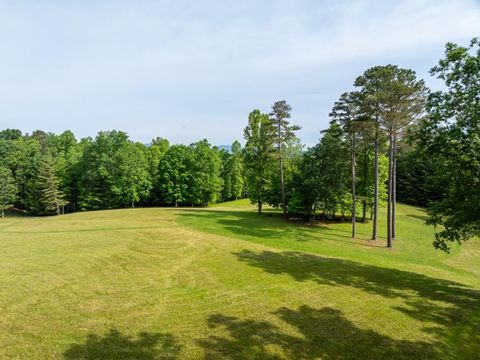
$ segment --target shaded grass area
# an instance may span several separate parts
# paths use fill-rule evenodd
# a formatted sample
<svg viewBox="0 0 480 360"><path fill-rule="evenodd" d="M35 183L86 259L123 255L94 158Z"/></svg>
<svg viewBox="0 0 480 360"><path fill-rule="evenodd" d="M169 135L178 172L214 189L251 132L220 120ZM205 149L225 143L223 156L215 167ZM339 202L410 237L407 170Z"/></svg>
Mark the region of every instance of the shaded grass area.
<svg viewBox="0 0 480 360"><path fill-rule="evenodd" d="M230 208L200 209L193 211L178 213L180 223L202 231L230 237L234 237L280 249L286 249L302 251L330 256L359 260L378 265L389 267L412 265L411 269L416 270L420 266L432 267L436 270L443 270L460 274L462 281L465 274L476 281L479 275L478 271L479 267L476 261L463 262L457 261L453 267L448 263L451 259L463 256L458 245L453 244L451 255L433 249L434 229L425 225L424 220L426 216L423 209L400 204L397 208L397 228L398 237L392 250L386 250L386 239L381 235L386 233L384 208L380 212L379 232L381 237L376 241L371 241L371 222L357 224L357 239L351 239L351 226L348 222L340 223L317 223L313 225L284 221L277 212L268 213L262 217L251 211L234 210ZM478 238L463 246L480 257L480 243Z"/></svg>
<svg viewBox="0 0 480 360"><path fill-rule="evenodd" d="M423 225L421 209L399 205L399 236L393 251L388 251L380 239L377 244L368 241L369 224L359 225L360 239L349 239L349 223L308 226L286 222L274 216L257 216L247 202L234 202L210 209L137 209L95 212L48 218L9 218L0 224L0 358L39 359L383 359L476 359L480 351L480 282L478 278L479 245L475 241L449 255L436 252L431 248L432 229Z"/></svg>
<svg viewBox="0 0 480 360"><path fill-rule="evenodd" d="M395 340L387 336L381 335L371 330L365 330L357 327L338 310L328 307L317 309L304 305L295 310L287 308L281 308L273 313L287 325L298 330L299 334L295 336L285 333L278 327L268 322L251 320L246 320L219 314L211 316L208 320L210 327L224 329L229 337L211 337L198 343L206 350L206 359L242 359L254 357L261 359L280 359L284 358L299 359L356 359L360 358L379 359L387 357L397 359L407 359L432 358L438 355L438 351L433 344L422 342ZM283 350L278 354L270 353L269 348L273 345Z"/></svg>
<svg viewBox="0 0 480 360"><path fill-rule="evenodd" d="M176 359L180 349L176 342L174 337L170 334L153 334L142 332L135 338L121 334L119 331L111 329L105 336L99 336L95 334L89 334L85 343L73 344L65 351L64 355L65 359L87 359L91 360L106 359L143 359L147 360L160 359Z"/></svg>

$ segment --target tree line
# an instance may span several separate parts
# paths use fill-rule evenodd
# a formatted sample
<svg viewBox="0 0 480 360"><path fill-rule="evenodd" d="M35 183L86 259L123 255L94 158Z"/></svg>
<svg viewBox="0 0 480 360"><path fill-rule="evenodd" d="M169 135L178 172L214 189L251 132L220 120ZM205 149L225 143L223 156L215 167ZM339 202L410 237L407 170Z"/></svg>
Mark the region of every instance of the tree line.
<svg viewBox="0 0 480 360"><path fill-rule="evenodd" d="M387 246L392 248L396 233L396 200L428 207L429 223L441 226L434 243L435 247L448 251L448 242L465 240L480 233L480 159L480 48L478 39L473 39L469 47L447 44L444 57L430 73L445 82L445 90L431 92L413 70L391 65L371 67L355 79L351 90L339 96L332 108L329 127L322 132L319 142L306 150L297 135L300 126L292 123L292 107L284 100L275 102L268 113L255 109L249 115L243 136L244 147L236 140L229 151L220 149L204 140L188 145L171 145L166 139L157 138L147 145L130 140L126 133L114 130L98 133L96 137L77 140L70 130L58 135L37 130L30 134L22 134L20 130L8 129L0 132L0 208L2 216L7 208L12 206L33 215L62 214L66 212L141 206L207 206L213 203L248 197L261 215L264 203L279 208L285 218L296 218L305 221L351 221L352 237L356 237L356 222L372 222L372 241L378 238L378 209L385 204L387 208Z"/></svg>

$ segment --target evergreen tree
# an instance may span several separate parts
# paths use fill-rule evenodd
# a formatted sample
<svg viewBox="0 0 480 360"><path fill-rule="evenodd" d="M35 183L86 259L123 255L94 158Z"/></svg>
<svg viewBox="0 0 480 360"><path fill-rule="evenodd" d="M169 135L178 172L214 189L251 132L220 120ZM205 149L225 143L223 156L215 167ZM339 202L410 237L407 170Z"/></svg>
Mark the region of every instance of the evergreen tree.
<svg viewBox="0 0 480 360"><path fill-rule="evenodd" d="M15 180L10 170L4 166L0 166L0 207L1 217L4 218L5 214L5 210L11 207L14 202L15 202L18 189L15 183Z"/></svg>
<svg viewBox="0 0 480 360"><path fill-rule="evenodd" d="M381 125L388 137L389 149L388 153L389 163L387 217L387 246L392 248L392 241L396 236L395 208L396 200L396 151L397 144L403 132L419 118L423 112L426 90L423 80L417 80L415 72L409 69L403 69L393 65L388 65L377 69L377 73L379 86L381 90L379 97L381 109L380 113Z"/></svg>
<svg viewBox="0 0 480 360"><path fill-rule="evenodd" d="M66 203L60 190L60 183L56 174L55 173L55 165L54 158L48 151L43 157L40 166L36 186L39 197L39 203L41 207L40 212L42 214L50 214L54 213L58 215L61 214Z"/></svg>
<svg viewBox="0 0 480 360"><path fill-rule="evenodd" d="M319 193L318 204L324 216L330 216L334 218L337 211L340 210L348 193L350 179L349 172L349 158L348 145L345 141L341 127L337 123L332 123L328 129L323 131L323 135L319 143L315 148L316 156L319 161L318 170L318 181Z"/></svg>
<svg viewBox="0 0 480 360"><path fill-rule="evenodd" d="M330 115L334 121L342 127L347 139L351 156L350 165L351 163L351 202L352 206L351 210L352 236L354 239L356 236L356 220L357 204L356 185L357 179L356 162L358 142L358 134L362 128L360 113L358 104L355 93L343 93L335 104ZM342 203L346 204L346 198Z"/></svg>
<svg viewBox="0 0 480 360"><path fill-rule="evenodd" d="M287 217L287 208L285 192L285 152L288 141L289 142L296 137L295 132L301 129L301 127L296 125L290 125L289 120L291 116L291 107L284 100L275 102L272 106L272 110L270 114L270 120L275 133L273 142L276 149L276 156L279 162L279 174L280 188L281 202L280 204L283 210L284 217Z"/></svg>
<svg viewBox="0 0 480 360"><path fill-rule="evenodd" d="M378 217L379 195L379 163L380 149L384 140L380 130L380 117L381 105L379 97L381 90L377 78L378 66L367 70L355 80L354 86L358 88L359 104L360 104L363 117L371 122L373 130L374 158L373 185L373 204L372 211L373 215L372 236L372 240L376 240L378 235Z"/></svg>
<svg viewBox="0 0 480 360"><path fill-rule="evenodd" d="M379 153L381 137L380 131L384 131L388 138L389 149L388 154L389 162L388 169L388 197L387 220L387 246L392 247L392 240L395 236L395 167L395 145L400 135L422 112L426 89L423 81L417 79L414 71L407 69L402 69L392 65L377 66L367 70L364 75L356 79L355 86L359 87L358 97L363 116L371 120L375 126L374 147L374 160L375 164L374 177L374 221L372 239L376 238L377 231L378 201L378 188L379 184L378 175Z"/></svg>

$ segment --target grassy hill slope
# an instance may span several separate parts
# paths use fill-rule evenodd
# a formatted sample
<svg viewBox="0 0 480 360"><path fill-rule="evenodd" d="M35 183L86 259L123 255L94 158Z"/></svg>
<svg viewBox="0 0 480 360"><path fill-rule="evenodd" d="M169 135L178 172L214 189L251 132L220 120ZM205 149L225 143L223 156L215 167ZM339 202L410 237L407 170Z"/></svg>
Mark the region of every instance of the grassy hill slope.
<svg viewBox="0 0 480 360"><path fill-rule="evenodd" d="M478 239L454 249L449 256L432 249L433 229L422 224L425 215L421 209L400 205L398 209L398 237L392 250L386 250L384 239L369 242L370 224L359 224L359 240L351 240L348 223L310 226L285 222L276 216L258 216L244 200L206 209L134 209L81 213L49 218L8 218L0 222L0 358L39 359L47 358L86 359L176 359L192 358L253 359L413 359L478 359L480 351L480 245Z"/></svg>

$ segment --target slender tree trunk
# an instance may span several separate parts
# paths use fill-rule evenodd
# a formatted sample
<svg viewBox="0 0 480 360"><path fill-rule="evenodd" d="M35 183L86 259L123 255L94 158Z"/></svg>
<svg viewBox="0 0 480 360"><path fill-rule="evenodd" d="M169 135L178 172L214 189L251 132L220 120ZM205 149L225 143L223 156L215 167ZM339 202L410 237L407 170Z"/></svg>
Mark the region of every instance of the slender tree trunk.
<svg viewBox="0 0 480 360"><path fill-rule="evenodd" d="M281 121L278 121L277 131L278 141L277 147L278 151L280 168L280 177L281 195L281 199L283 211L283 214L284 218L287 218L287 210L285 202L285 198L284 177L283 159L282 148L282 136Z"/></svg>
<svg viewBox="0 0 480 360"><path fill-rule="evenodd" d="M379 163L378 165L379 159L379 140L378 127L375 134L374 151L374 195L373 218L373 223L372 240L377 240L377 236L378 214L378 181Z"/></svg>
<svg viewBox="0 0 480 360"><path fill-rule="evenodd" d="M1 217L4 218L5 217L4 210L2 207L1 213Z"/></svg>
<svg viewBox="0 0 480 360"><path fill-rule="evenodd" d="M176 199L174 205L176 207L178 207L178 202Z"/></svg>
<svg viewBox="0 0 480 360"><path fill-rule="evenodd" d="M131 205L132 209L133 208L135 207L134 202L134 200L132 200Z"/></svg>
<svg viewBox="0 0 480 360"><path fill-rule="evenodd" d="M368 151L366 147L364 150L363 175L364 179L364 195L362 203L363 212L362 215L362 223L366 223L367 200L367 190L368 188L367 183L368 177L367 179L368 164L367 157Z"/></svg>
<svg viewBox="0 0 480 360"><path fill-rule="evenodd" d="M387 247L390 248L392 247L392 176L393 144L393 136L390 131L389 138L389 153L388 176L388 188L387 211Z"/></svg>
<svg viewBox="0 0 480 360"><path fill-rule="evenodd" d="M396 151L397 153L396 145L397 147L396 140L395 138L393 141L393 158L392 163L393 161L392 174L392 239L396 239L396 168L397 158Z"/></svg>
<svg viewBox="0 0 480 360"><path fill-rule="evenodd" d="M260 196L258 199L258 213L259 215L262 214L262 200Z"/></svg>
<svg viewBox="0 0 480 360"><path fill-rule="evenodd" d="M283 157L280 153L280 169L281 189L281 197L282 201L283 213L284 218L287 218L287 209L285 201L285 195L284 178L283 159Z"/></svg>
<svg viewBox="0 0 480 360"><path fill-rule="evenodd" d="M352 162L351 166L352 174L352 214L351 218L352 226L352 238L356 238L356 183L356 155L355 151L356 143L355 133L353 133L352 136Z"/></svg>

